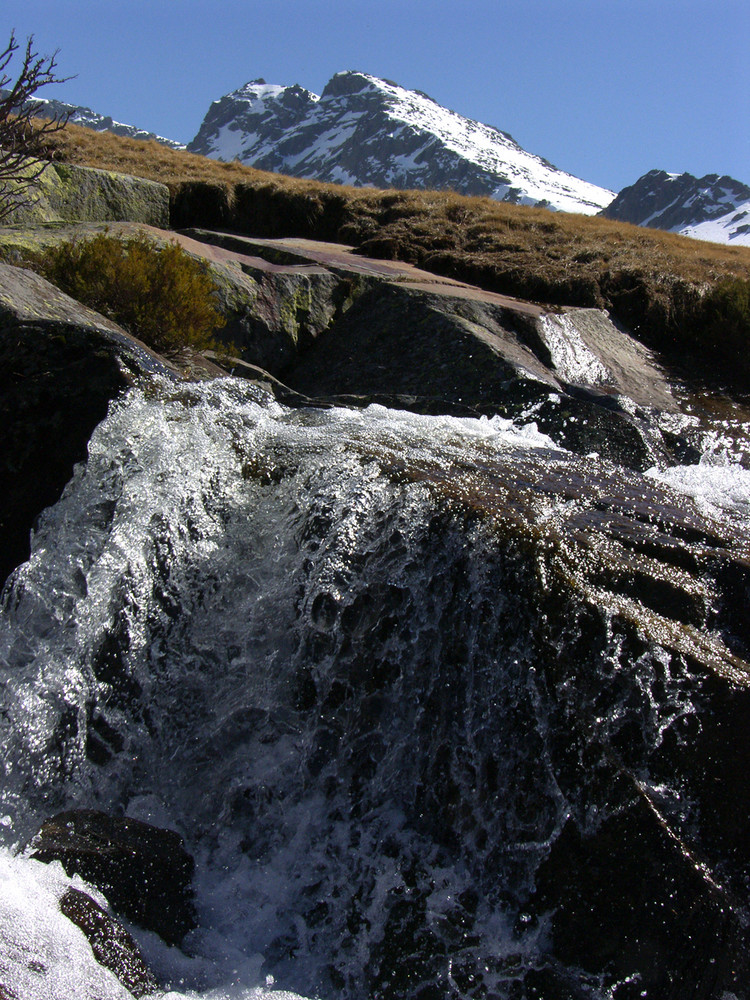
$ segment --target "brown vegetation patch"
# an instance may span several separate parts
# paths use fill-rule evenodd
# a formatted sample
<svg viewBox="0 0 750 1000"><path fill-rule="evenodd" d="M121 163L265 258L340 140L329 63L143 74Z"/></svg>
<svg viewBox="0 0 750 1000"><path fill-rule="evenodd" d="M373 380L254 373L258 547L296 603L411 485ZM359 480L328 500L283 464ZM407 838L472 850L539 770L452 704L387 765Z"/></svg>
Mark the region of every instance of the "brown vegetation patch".
<svg viewBox="0 0 750 1000"><path fill-rule="evenodd" d="M750 353L743 344L738 352L736 339L703 345L699 327L701 298L710 287L728 278L750 279L750 248L714 244L597 217L559 213L446 192L381 190L341 186L262 172L235 162L225 163L151 143L70 126L54 137L55 156L65 161L129 173L167 184L170 189L173 227L203 226L267 237L295 236L347 243L366 256L405 260L434 273L472 283L486 289L550 304L606 307L646 343L679 359L687 346L697 355L708 348L711 362L723 365L723 373L746 380L750 375Z"/></svg>

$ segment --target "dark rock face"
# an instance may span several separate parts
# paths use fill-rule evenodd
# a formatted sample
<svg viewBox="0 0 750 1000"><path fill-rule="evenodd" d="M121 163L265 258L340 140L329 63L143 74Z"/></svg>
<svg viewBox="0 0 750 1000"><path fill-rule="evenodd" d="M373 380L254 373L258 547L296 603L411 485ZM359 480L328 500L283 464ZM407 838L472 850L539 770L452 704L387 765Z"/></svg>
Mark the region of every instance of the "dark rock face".
<svg viewBox="0 0 750 1000"><path fill-rule="evenodd" d="M656 996L670 1000L688 997L720 997L722 989L741 987L750 971L750 951L740 909L694 858L644 797L634 797L629 805L588 835L582 835L572 822L564 830L537 875L537 891L531 908L551 913L552 950L560 961L620 979L632 978L632 989L618 989L617 997ZM663 913L665 899L669 899L670 915Z"/></svg>
<svg viewBox="0 0 750 1000"><path fill-rule="evenodd" d="M46 863L59 859L68 875L77 874L98 887L104 893L114 910L135 923L158 934L169 944L179 944L187 932L196 926L192 898L193 858L186 852L180 835L136 820L115 818L94 810L81 810L61 813L45 822L35 840L32 857Z"/></svg>
<svg viewBox="0 0 750 1000"><path fill-rule="evenodd" d="M158 987L157 981L145 962L134 940L121 924L115 920L86 893L70 887L60 900L60 911L80 928L90 942L94 955L99 963L114 973L123 985L137 998L156 991Z"/></svg>
<svg viewBox="0 0 750 1000"><path fill-rule="evenodd" d="M4 580L12 569L29 555L29 532L38 513L57 500L76 463L85 458L87 442L96 424L105 416L109 403L128 385L133 374L146 370L170 373L159 358L115 324L78 303L32 272L0 264L0 418L5 439L0 464L3 502L0 514L0 579Z"/></svg>
<svg viewBox="0 0 750 1000"><path fill-rule="evenodd" d="M706 221L723 217L750 199L750 187L730 177L712 174L697 178L688 173L678 175L659 170L652 170L644 175L632 185L624 188L600 214L607 218L659 229L679 231ZM745 221L750 223L750 216L746 216ZM738 225L742 220L736 219Z"/></svg>

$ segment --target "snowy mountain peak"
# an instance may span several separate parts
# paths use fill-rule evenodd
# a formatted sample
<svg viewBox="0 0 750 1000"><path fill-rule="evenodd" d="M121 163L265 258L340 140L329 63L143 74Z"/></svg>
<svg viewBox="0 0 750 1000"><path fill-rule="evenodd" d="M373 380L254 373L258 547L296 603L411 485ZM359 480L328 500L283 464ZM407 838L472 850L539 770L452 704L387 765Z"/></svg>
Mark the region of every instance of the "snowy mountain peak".
<svg viewBox="0 0 750 1000"><path fill-rule="evenodd" d="M632 185L623 189L602 213L606 217L653 228L663 229L700 239L737 245L750 245L750 187L730 177L710 174L699 179L688 173L677 174L659 170L650 170Z"/></svg>
<svg viewBox="0 0 750 1000"><path fill-rule="evenodd" d="M318 97L296 84L290 87L268 84L262 78L247 83L242 87L232 93L227 97L240 101L244 101L250 104L279 100L288 102L290 98L294 99L303 96L308 100L317 101ZM221 102L213 102L217 104Z"/></svg>
<svg viewBox="0 0 750 1000"><path fill-rule="evenodd" d="M319 97L299 86L283 87L256 80L213 103L188 150L223 160L236 158L259 169L358 186L443 189L514 202L594 215L612 200L615 194L558 170L547 161L522 149L508 134L444 108L426 94L364 73L351 70L334 74Z"/></svg>

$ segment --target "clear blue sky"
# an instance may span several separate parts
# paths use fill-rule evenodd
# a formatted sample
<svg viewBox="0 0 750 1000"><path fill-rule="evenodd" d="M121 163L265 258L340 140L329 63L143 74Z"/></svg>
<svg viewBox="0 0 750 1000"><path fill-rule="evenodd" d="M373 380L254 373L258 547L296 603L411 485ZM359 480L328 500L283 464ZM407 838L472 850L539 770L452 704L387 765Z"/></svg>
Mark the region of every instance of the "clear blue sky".
<svg viewBox="0 0 750 1000"><path fill-rule="evenodd" d="M510 132L521 145L586 180L618 190L654 167L697 174L726 173L750 184L750 0L383 0L0 0L0 39L4 42L13 27L22 41L31 33L42 54L59 49L59 73L77 78L42 94L87 106L118 119L185 142L193 138L211 101L257 77L279 84L299 83L318 94L335 71L355 68L425 92L447 107Z"/></svg>

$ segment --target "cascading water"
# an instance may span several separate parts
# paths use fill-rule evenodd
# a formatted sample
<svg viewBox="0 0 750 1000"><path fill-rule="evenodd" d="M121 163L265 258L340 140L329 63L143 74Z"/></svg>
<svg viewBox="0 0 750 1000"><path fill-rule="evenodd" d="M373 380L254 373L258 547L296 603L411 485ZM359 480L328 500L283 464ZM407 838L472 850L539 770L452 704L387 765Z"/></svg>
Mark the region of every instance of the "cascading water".
<svg viewBox="0 0 750 1000"><path fill-rule="evenodd" d="M266 977L305 996L403 998L552 996L521 991L529 970L554 977L560 996L617 996L604 977L549 961L549 922L528 910L538 871L568 823L592 830L612 814L611 781L633 781L653 808L685 834L701 825L688 795L658 770L664 746L689 732L705 686L679 648L636 633L611 610L579 595L562 599L547 578L557 564L547 551L564 526L604 508L615 485L635 491L637 478L555 449L534 427L515 428L508 421L421 417L380 408L289 411L256 386L230 380L200 386L135 389L111 408L62 499L39 520L30 561L16 571L4 593L0 635L3 759L2 810L6 847L18 847L56 809L90 805L176 828L196 856L199 923L180 955L144 937L151 962L174 989L167 996L259 996Z"/></svg>

